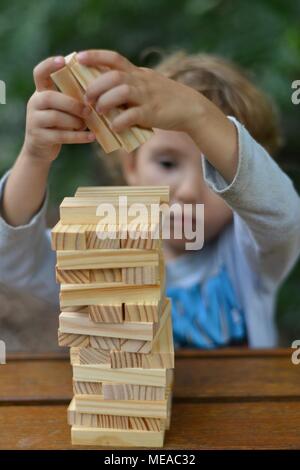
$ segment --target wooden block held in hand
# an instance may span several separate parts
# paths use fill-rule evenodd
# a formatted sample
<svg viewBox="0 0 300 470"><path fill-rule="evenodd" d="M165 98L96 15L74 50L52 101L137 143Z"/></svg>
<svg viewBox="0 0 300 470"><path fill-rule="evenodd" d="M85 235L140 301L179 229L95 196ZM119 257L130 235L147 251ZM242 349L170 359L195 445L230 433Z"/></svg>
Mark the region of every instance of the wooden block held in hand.
<svg viewBox="0 0 300 470"><path fill-rule="evenodd" d="M132 152L134 150L140 145L148 140L153 135L153 131L149 129L145 130L138 127L133 127L133 128L125 130L121 132L113 132L116 139L120 142L120 146L128 152ZM76 53L73 53L66 57L66 62L67 66L74 76L82 88L84 90L98 78L101 74L100 70L80 64L76 59ZM106 123L107 127L110 128L112 121L123 111L119 107L111 110L107 113L101 116Z"/></svg>
<svg viewBox="0 0 300 470"><path fill-rule="evenodd" d="M120 143L112 131L102 117L97 114L95 110L91 106L91 113L88 118L85 119L87 126L95 135L97 140L105 152L109 153L120 148ZM65 94L74 98L79 101L84 102L84 91L72 73L66 65L65 67L51 74L51 78L60 91Z"/></svg>

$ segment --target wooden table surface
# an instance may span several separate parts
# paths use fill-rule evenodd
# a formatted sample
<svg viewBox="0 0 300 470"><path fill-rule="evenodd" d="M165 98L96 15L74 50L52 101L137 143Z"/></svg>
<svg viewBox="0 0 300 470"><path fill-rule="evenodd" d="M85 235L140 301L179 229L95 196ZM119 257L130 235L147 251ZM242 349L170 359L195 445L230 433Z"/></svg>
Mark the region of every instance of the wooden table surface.
<svg viewBox="0 0 300 470"><path fill-rule="evenodd" d="M171 428L166 434L165 449L300 449L300 366L291 364L291 349L269 350L223 349L211 352L188 351L178 352L176 356L175 383ZM0 365L0 449L72 449L70 442L70 429L67 423L67 407L72 397L71 380L71 368L67 357L53 354L33 356L15 355L7 358L7 365Z"/></svg>

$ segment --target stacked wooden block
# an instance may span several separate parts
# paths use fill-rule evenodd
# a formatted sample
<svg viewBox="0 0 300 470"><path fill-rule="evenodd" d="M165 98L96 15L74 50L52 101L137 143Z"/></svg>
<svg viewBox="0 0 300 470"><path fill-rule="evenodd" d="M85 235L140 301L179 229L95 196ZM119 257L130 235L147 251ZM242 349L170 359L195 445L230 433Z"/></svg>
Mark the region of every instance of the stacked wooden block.
<svg viewBox="0 0 300 470"><path fill-rule="evenodd" d="M106 153L112 152L121 148L128 152L131 152L144 143L153 135L153 129L145 129L138 126L134 126L119 133L115 132L111 129L111 124L115 117L121 113L122 109L118 108L110 110L106 115L99 114L91 104L91 112L86 121L87 127L94 133L96 138ZM80 101L84 101L84 96L88 86L94 82L103 72L98 69L82 65L76 59L76 51L65 57L66 66L51 75L52 80L61 92Z"/></svg>
<svg viewBox="0 0 300 470"><path fill-rule="evenodd" d="M72 444L93 445L163 447L165 430L170 426L174 355L170 301L165 296L165 274L160 235L161 231L161 217L160 210L142 215L138 224L132 222L134 218L130 213L131 204L144 203L148 208L168 202L168 187L104 187L100 188L79 188L74 197L64 199L60 208L60 220L52 232L52 245L57 254L56 280L61 284L59 330L59 345L70 347L70 356L73 369L74 397L69 407L68 416L69 423L72 427ZM107 223L107 212L103 215L99 209L104 204L112 205L120 217L118 222ZM128 203L125 223L121 217L122 207L118 203L120 195L126 196Z"/></svg>

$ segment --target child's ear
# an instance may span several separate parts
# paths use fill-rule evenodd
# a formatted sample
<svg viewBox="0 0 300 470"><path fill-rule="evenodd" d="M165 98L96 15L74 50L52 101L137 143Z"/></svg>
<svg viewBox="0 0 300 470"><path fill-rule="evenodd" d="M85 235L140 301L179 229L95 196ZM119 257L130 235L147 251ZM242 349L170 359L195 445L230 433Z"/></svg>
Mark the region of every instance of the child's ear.
<svg viewBox="0 0 300 470"><path fill-rule="evenodd" d="M136 159L137 157L136 152L127 153L124 151L119 151L120 153L120 160L122 168L122 172L126 181L129 185L136 185L137 183L137 170Z"/></svg>

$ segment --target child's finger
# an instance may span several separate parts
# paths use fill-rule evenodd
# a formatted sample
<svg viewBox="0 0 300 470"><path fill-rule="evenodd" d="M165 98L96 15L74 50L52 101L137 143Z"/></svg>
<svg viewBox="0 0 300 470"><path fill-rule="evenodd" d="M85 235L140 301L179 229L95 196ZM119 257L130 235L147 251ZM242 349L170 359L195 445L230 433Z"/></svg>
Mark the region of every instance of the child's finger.
<svg viewBox="0 0 300 470"><path fill-rule="evenodd" d="M120 113L112 122L112 129L117 132L121 132L125 129L135 125L146 125L143 121L143 111L142 107L132 107Z"/></svg>
<svg viewBox="0 0 300 470"><path fill-rule="evenodd" d="M43 129L40 134L40 138L46 143L51 145L58 144L81 144L93 142L95 140L95 136L92 132L86 131L57 130L55 129Z"/></svg>
<svg viewBox="0 0 300 470"><path fill-rule="evenodd" d="M123 83L128 83L128 74L118 70L112 70L104 73L92 83L88 87L85 94L85 97L88 102L93 103L99 96L112 88L122 84Z"/></svg>
<svg viewBox="0 0 300 470"><path fill-rule="evenodd" d="M54 110L42 110L37 113L36 120L36 124L41 128L54 128L70 130L81 130L86 127L85 122L79 118L63 112L59 111L52 109Z"/></svg>
<svg viewBox="0 0 300 470"><path fill-rule="evenodd" d="M38 109L42 110L49 109L55 109L61 111L80 117L85 118L89 115L91 111L90 107L79 101L71 97L57 91L46 91L38 94L36 98L38 101Z"/></svg>
<svg viewBox="0 0 300 470"><path fill-rule="evenodd" d="M76 56L76 58L81 64L97 68L97 67L106 66L118 70L129 71L136 67L131 63L124 57L118 53L114 51L108 50L88 50L78 53Z"/></svg>
<svg viewBox="0 0 300 470"><path fill-rule="evenodd" d="M43 61L36 66L33 72L34 80L37 91L41 91L49 89L50 90L55 90L56 88L50 76L54 72L62 68L65 64L65 60L63 56L54 57L48 58Z"/></svg>
<svg viewBox="0 0 300 470"><path fill-rule="evenodd" d="M138 104L138 93L137 89L130 86L126 84L122 84L110 90L101 96L98 100L96 106L96 110L100 113L104 113L108 111L113 108L127 104Z"/></svg>

